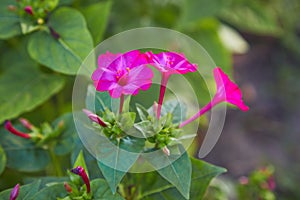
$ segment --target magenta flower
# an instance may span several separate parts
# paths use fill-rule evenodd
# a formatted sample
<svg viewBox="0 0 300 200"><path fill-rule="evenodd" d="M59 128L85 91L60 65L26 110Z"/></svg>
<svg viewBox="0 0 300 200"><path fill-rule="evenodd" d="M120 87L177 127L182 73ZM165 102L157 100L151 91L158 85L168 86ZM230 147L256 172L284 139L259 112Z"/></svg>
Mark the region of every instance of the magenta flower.
<svg viewBox="0 0 300 200"><path fill-rule="evenodd" d="M170 75L175 74L184 74L190 72L195 72L197 69L197 65L191 63L187 60L183 54L181 54L173 52L163 52L156 54L151 53L153 52L147 52L146 55L148 59L149 64L153 65L156 68L162 73L162 76L160 92L158 103L157 112L157 118L160 118L161 109L166 89L166 86Z"/></svg>
<svg viewBox="0 0 300 200"><path fill-rule="evenodd" d="M214 69L214 77L216 82L217 88L217 92L213 100L213 101L218 102L226 101L227 102L232 104L236 106L243 111L245 111L249 110L249 107L245 105L243 101L242 100L242 93L238 86L228 78L228 76L221 70L222 69L218 67Z"/></svg>
<svg viewBox="0 0 300 200"><path fill-rule="evenodd" d="M85 184L87 189L87 193L90 193L90 182L88 177L83 167L79 166L73 169L71 169L71 172L75 174L80 176Z"/></svg>
<svg viewBox="0 0 300 200"><path fill-rule="evenodd" d="M4 123L4 125L5 129L6 129L10 132L20 137L28 139L32 137L30 135L20 131L14 128L10 121L8 120L7 119Z"/></svg>
<svg viewBox="0 0 300 200"><path fill-rule="evenodd" d="M188 124L204 114L205 113L210 110L216 105L222 102L227 102L236 106L243 111L247 111L250 107L246 106L242 100L242 94L240 90L236 84L230 80L226 74L220 69L222 68L216 67L213 72L216 83L217 91L214 97L211 102L210 102L206 105L197 113L193 116L179 125L179 127L182 127Z"/></svg>
<svg viewBox="0 0 300 200"><path fill-rule="evenodd" d="M151 53L153 52L147 52L146 55L148 59L149 63L159 70L160 72L166 74L164 75L169 76L172 74L185 74L189 72L195 72L197 69L197 65L191 63L185 58L184 54L180 54L175 52L163 52L156 54Z"/></svg>
<svg viewBox="0 0 300 200"><path fill-rule="evenodd" d="M92 112L86 109L81 110L85 113L90 120L97 123L103 127L106 127L107 125L99 116Z"/></svg>
<svg viewBox="0 0 300 200"><path fill-rule="evenodd" d="M150 68L146 67L147 61L144 55L137 50L133 50L123 54L115 54L107 53L98 57L98 67L91 76L97 91L108 91L112 98L118 98L124 95L134 95L138 94L139 90L146 90L150 88L152 82L153 74Z"/></svg>
<svg viewBox="0 0 300 200"><path fill-rule="evenodd" d="M30 15L33 15L33 10L31 6L25 6L24 11Z"/></svg>
<svg viewBox="0 0 300 200"><path fill-rule="evenodd" d="M10 200L16 200L19 194L20 186L18 183L16 186L15 184L15 186L12 190L10 194Z"/></svg>

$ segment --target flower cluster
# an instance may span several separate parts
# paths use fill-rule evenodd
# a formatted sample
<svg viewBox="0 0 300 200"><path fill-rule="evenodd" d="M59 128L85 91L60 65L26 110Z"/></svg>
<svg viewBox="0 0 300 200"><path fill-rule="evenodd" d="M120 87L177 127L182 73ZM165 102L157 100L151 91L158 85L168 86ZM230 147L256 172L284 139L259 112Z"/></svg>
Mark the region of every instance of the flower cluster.
<svg viewBox="0 0 300 200"><path fill-rule="evenodd" d="M161 112L167 85L170 76L178 74L184 74L197 71L198 66L188 61L184 54L173 52L163 52L159 53L147 52L143 53L138 50L133 50L125 53L118 53L114 54L109 52L103 54L98 57L98 67L93 73L91 78L97 91L103 92L107 91L112 98L120 98L120 106L119 111L121 115L124 102L124 97L127 95L137 95L140 90L147 90L151 87L152 81L154 75L150 66L152 66L161 73L161 82L158 102L154 104L153 109L156 120L157 123L162 116ZM243 111L247 111L249 109L242 100L242 95L241 91L235 83L231 81L225 73L218 66L213 70L217 91L212 100L198 112L190 118L171 129L167 127L168 130L175 130L183 127L201 116L218 104L224 102L232 104L236 106ZM109 123L90 111L84 110L85 114L94 122L106 129L112 129L106 127ZM169 154L165 147L168 145L168 142L157 144L159 147ZM154 134L154 136L149 138L154 142L162 139ZM173 137L171 132L169 135ZM156 133L159 134L161 130Z"/></svg>

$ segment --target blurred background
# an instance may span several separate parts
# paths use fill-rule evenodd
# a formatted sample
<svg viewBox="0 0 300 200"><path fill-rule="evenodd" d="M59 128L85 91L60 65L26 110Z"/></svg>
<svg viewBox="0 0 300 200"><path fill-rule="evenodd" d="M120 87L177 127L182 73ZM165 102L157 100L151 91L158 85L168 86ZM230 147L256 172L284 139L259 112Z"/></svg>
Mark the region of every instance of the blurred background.
<svg viewBox="0 0 300 200"><path fill-rule="evenodd" d="M232 76L243 92L245 102L251 109L245 113L235 109L228 109L224 130L218 142L212 151L204 160L223 167L227 168L228 172L217 180L222 183L220 188L220 197L214 197L210 199L227 199L234 195L231 186L241 181L243 176L248 176L255 170L269 165L275 170L274 175L276 185L275 194L279 200L291 200L300 199L300 192L298 188L300 179L300 128L300 105L298 105L300 93L300 0L294 0L156 0L113 0L108 6L109 16L103 39L132 28L154 26L168 28L179 31L189 36L198 42L206 49L217 65ZM26 113L22 116L29 118L36 124L47 120L51 121L66 111L71 111L71 101L73 77L66 77L66 85L58 94L41 105ZM76 8L88 6L99 1L95 0L61 0L60 5L70 5ZM205 134L206 126L204 122L199 131L196 146L192 152L197 155L196 149L200 146ZM8 46L20 41L11 38L8 42L0 41L1 53L5 52ZM10 58L6 53L1 59L0 73L4 68ZM64 102L63 107L50 108L58 102ZM9 180L10 173L8 169L3 180Z"/></svg>

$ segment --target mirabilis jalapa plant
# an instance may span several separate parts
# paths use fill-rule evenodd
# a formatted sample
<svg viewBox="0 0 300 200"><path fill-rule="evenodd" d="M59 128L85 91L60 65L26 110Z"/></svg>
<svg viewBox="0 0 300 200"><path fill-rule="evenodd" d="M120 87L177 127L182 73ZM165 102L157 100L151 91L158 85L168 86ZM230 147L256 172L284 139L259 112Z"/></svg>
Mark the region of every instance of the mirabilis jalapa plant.
<svg viewBox="0 0 300 200"><path fill-rule="evenodd" d="M190 118L177 120L176 112L167 109L171 102L163 102L169 77L197 71L198 65L189 62L183 54L175 52L163 52L155 54L151 52L142 53L138 50L133 50L128 52L115 54L108 52L98 57L98 67L91 76L96 90L96 95L101 98L119 99L119 107L116 112L104 99L101 100L102 109L94 111L83 109L96 131L108 139L119 148L140 154L134 159L128 159L125 154L116 154L116 158L127 162L119 162L114 168L105 165L105 161L99 160L98 165L106 181L99 179L90 180L82 151L80 152L71 170L69 171L70 181L54 184L35 192L34 198L45 198L50 194L57 199L65 200L78 199L161 199L161 195L166 199L201 199L211 179L224 171L223 169L189 157L180 141L180 137L184 132L182 128L189 124L222 102L226 102L236 106L243 111L250 109L242 102L242 93L236 84L232 82L224 72L218 67L213 70L217 90L212 100L204 106ZM137 103L136 108L140 121L136 122L136 113L129 111L128 107L131 95L136 95L142 90L147 91L151 86L154 75L153 70L158 70L161 74L161 82L158 101L153 103L152 107L147 109ZM142 154L158 151L158 161L166 160L168 165L162 167L154 160L145 158L157 172L126 176L125 175ZM5 128L10 132L22 138L32 140L38 145L46 146L47 142L44 135L38 134L42 132L24 119L20 119L21 124L28 129L30 133L24 133L13 127L10 121L5 121ZM28 192L28 188L38 188L41 183L37 181L28 185L21 186L17 185L10 191L10 200L16 199ZM51 136L56 137L63 129L63 123L58 123L57 127L51 131ZM121 171L118 165L126 166L127 171Z"/></svg>
<svg viewBox="0 0 300 200"><path fill-rule="evenodd" d="M158 170L157 163L151 163L156 170L161 176L172 184L181 194L186 199L190 199L191 177L192 175L191 162L186 153L182 153L182 146L178 140L179 136L184 132L182 128L203 115L217 105L224 102L237 106L240 110L245 111L249 109L242 100L242 93L236 84L230 80L228 76L217 66L213 71L217 90L211 101L191 117L182 121L176 121L171 111L162 112L164 105L164 98L169 77L197 71L197 65L189 62L187 58L182 53L172 52L165 52L157 53L147 52L143 53L138 50L132 50L127 52L114 54L109 52L103 54L98 57L98 67L93 73L91 77L98 95L108 92L111 98L119 99L119 109L115 113L110 110L108 104L103 110L96 110L95 113L84 108L83 111L91 121L94 127L115 144L126 150L127 148L121 145L123 140L129 140L135 149L135 152L144 153L156 151L160 151L164 159L168 159L172 157L174 146L181 150L182 156L176 160L171 160L170 165ZM136 109L139 116L140 122L136 122L136 114L128 111L129 109L124 110L124 101L130 101L130 95L137 95L140 90L148 90L151 86L154 75L152 66L161 73L161 82L158 101L153 103L152 107L147 109L137 103ZM118 190L121 194L125 193L119 184L126 172L121 172L104 165L100 159L99 166L114 194ZM132 134L133 129L141 134L143 137L135 138ZM140 199L138 192L132 192L135 199ZM138 140L143 141L134 147L134 142ZM186 171L178 172L177 166ZM119 178L111 177L113 172ZM123 127L125 122L128 127ZM175 175L169 172L173 171Z"/></svg>

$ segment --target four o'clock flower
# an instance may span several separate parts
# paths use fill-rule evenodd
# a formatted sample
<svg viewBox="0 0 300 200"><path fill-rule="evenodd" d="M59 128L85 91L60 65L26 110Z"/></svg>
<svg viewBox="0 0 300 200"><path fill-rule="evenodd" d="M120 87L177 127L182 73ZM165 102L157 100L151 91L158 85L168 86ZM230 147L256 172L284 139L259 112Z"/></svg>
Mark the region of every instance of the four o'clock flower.
<svg viewBox="0 0 300 200"><path fill-rule="evenodd" d="M166 89L166 86L170 75L175 74L184 74L190 72L195 72L197 69L197 65L191 63L187 60L183 54L181 54L173 52L163 52L156 54L151 53L153 52L147 52L146 55L148 59L148 63L152 65L162 73L160 92L158 103L157 114L157 118L160 118L161 109Z"/></svg>
<svg viewBox="0 0 300 200"><path fill-rule="evenodd" d="M86 109L81 110L85 113L90 120L97 123L103 127L106 127L107 125L99 116L92 112Z"/></svg>
<svg viewBox="0 0 300 200"><path fill-rule="evenodd" d="M79 166L73 169L71 169L71 172L75 174L80 176L85 184L87 189L87 193L90 193L90 182L88 176L83 167Z"/></svg>
<svg viewBox="0 0 300 200"><path fill-rule="evenodd" d="M245 105L242 99L242 95L241 91L235 83L231 81L227 75L220 69L222 68L216 67L213 72L217 88L217 91L211 102L210 102L205 106L197 113L189 119L183 122L179 125L180 128L191 122L201 116L208 111L214 106L222 102L227 102L236 106L243 111L248 111L249 107Z"/></svg>
<svg viewBox="0 0 300 200"><path fill-rule="evenodd" d="M10 121L8 120L7 119L4 123L4 125L5 129L6 129L10 132L20 137L28 139L32 137L28 134L20 131L14 128Z"/></svg>
<svg viewBox="0 0 300 200"><path fill-rule="evenodd" d="M20 186L18 183L16 186L15 184L15 186L12 190L10 194L10 199L8 200L16 200L19 194Z"/></svg>
<svg viewBox="0 0 300 200"><path fill-rule="evenodd" d="M147 60L144 54L141 53L137 50L133 50L122 54L113 54L108 52L105 54L99 56L98 61L98 68L93 72L92 77L96 90L101 91L108 91L112 98L120 98L120 107L119 111L122 112L122 108L124 100L124 95L134 95L138 94L139 90L146 90L150 88L152 82L153 74L152 70L146 66L147 64Z"/></svg>
<svg viewBox="0 0 300 200"><path fill-rule="evenodd" d="M30 15L33 15L33 10L31 6L25 6L24 11Z"/></svg>

